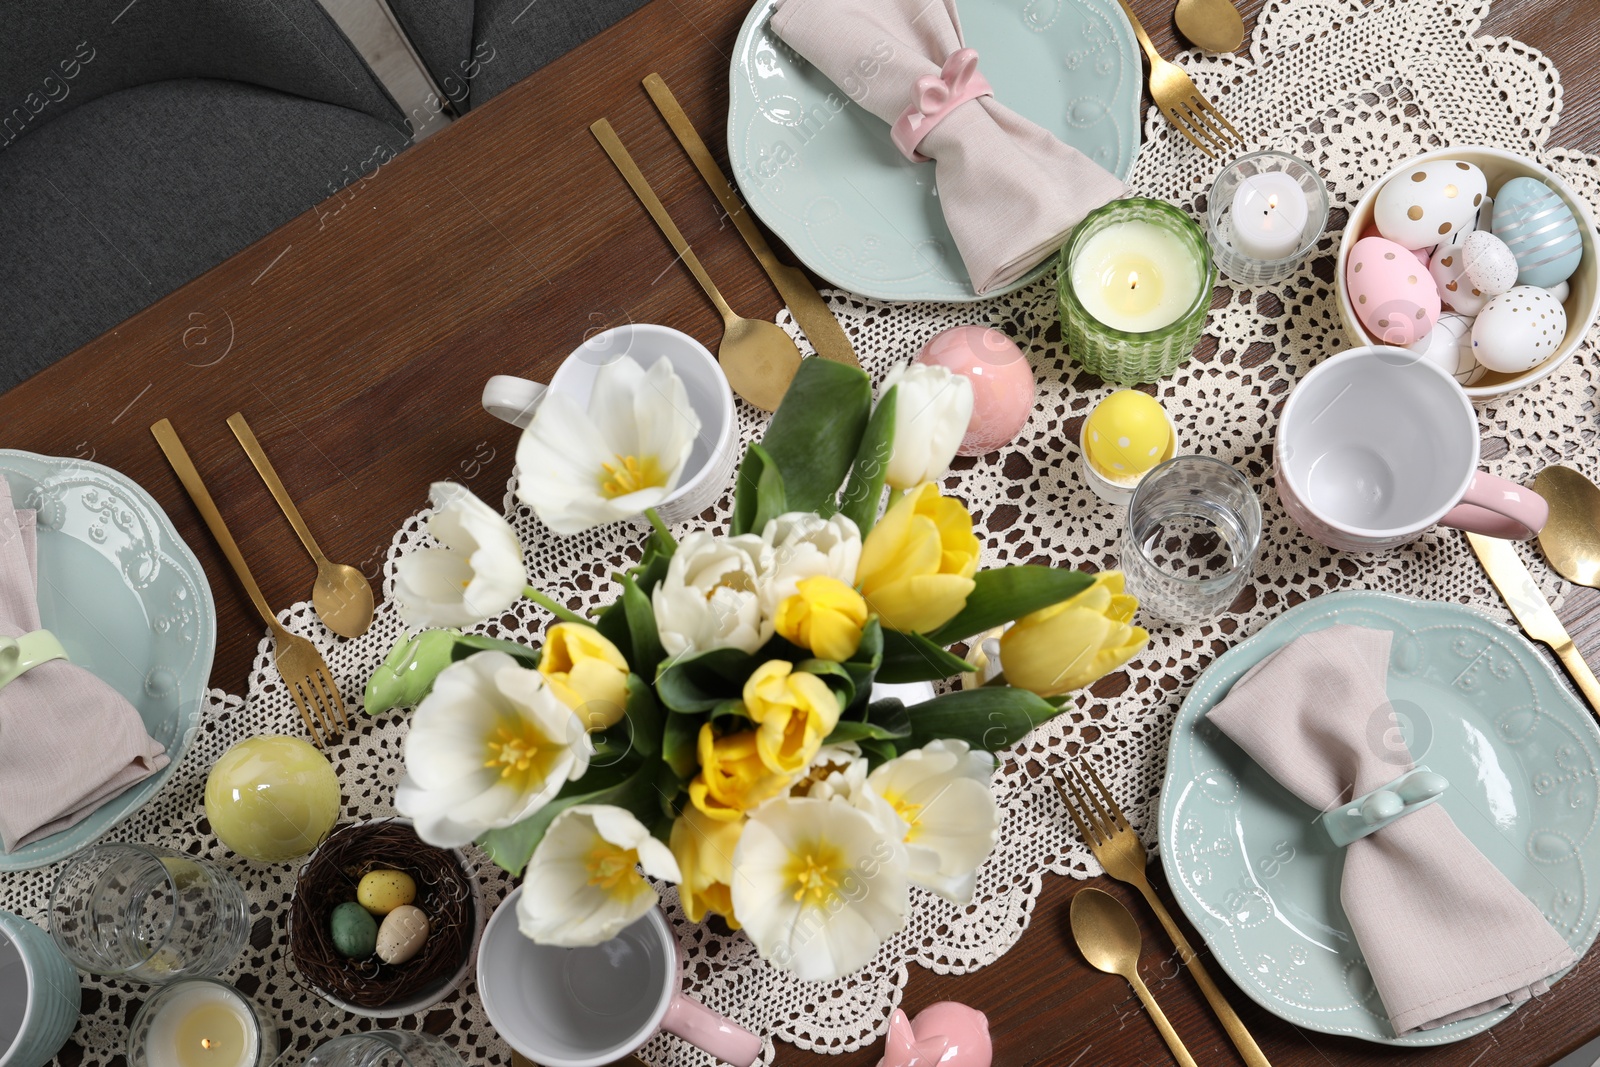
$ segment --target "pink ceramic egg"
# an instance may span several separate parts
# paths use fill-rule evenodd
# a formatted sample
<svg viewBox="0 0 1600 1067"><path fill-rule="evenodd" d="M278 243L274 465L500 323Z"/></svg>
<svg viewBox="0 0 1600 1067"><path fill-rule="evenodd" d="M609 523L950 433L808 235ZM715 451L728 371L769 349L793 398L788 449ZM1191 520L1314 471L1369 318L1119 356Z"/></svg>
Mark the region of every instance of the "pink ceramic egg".
<svg viewBox="0 0 1600 1067"><path fill-rule="evenodd" d="M1427 269L1422 267L1410 251L1381 236L1359 240L1350 251L1346 268L1347 292L1358 317L1368 333L1381 344L1409 345L1428 335L1442 311L1440 295Z"/></svg>
<svg viewBox="0 0 1600 1067"><path fill-rule="evenodd" d="M1429 247L1411 250L1411 254L1426 268L1430 265L1434 249ZM1361 233L1360 238L1363 239L1382 236L1375 223L1369 223Z"/></svg>
<svg viewBox="0 0 1600 1067"><path fill-rule="evenodd" d="M972 325L949 328L932 337L915 357L920 363L942 366L969 379L975 400L967 431L957 451L960 456L985 455L1014 440L1028 421L1035 400L1035 385L1031 367L1024 353L1010 338L997 329Z"/></svg>

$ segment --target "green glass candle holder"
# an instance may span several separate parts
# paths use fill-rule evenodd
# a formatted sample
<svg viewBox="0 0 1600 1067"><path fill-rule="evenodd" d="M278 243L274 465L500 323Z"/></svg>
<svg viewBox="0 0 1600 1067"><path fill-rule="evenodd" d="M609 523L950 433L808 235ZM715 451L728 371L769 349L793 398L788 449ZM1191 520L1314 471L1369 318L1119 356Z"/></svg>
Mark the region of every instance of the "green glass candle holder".
<svg viewBox="0 0 1600 1067"><path fill-rule="evenodd" d="M1199 340L1217 277L1211 251L1202 229L1185 213L1170 203L1146 198L1116 200L1090 213L1073 231L1058 256L1058 297L1060 317L1070 356L1087 370L1110 383L1130 385L1152 382L1170 374L1191 355ZM1088 311L1074 281L1074 264L1092 239L1106 230L1132 223L1156 228L1175 242L1182 254L1160 264L1170 281L1190 283L1186 273L1192 270L1198 283L1193 299L1170 321L1142 333L1109 325Z"/></svg>

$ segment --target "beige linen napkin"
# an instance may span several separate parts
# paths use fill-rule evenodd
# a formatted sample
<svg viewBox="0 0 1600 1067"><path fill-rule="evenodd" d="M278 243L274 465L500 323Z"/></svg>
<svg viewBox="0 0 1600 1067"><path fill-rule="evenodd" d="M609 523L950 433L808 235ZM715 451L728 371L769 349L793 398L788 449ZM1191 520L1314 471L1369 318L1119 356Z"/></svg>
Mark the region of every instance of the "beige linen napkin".
<svg viewBox="0 0 1600 1067"><path fill-rule="evenodd" d="M1546 978L1576 962L1575 953L1538 910L1460 831L1441 804L1433 803L1346 847L1340 899L1396 1034L1436 1027L1539 995L1548 988ZM1387 724L1392 713L1385 690L1392 633L1341 625L1301 636L1248 671L1207 717L1280 783L1316 809L1327 810L1393 782L1415 766L1407 753L1398 764L1388 736L1381 752L1369 739L1372 720Z"/></svg>
<svg viewBox="0 0 1600 1067"><path fill-rule="evenodd" d="M923 139L917 151L935 161L918 166L934 167L939 203L976 291L983 294L1014 281L1059 247L1073 227L1092 209L1128 193L1122 181L994 97L983 97L957 107ZM955 0L780 0L770 23L777 34L845 91L855 102L892 125L911 102L917 78L939 74L948 55L964 46ZM978 72L1014 61L1006 55L979 55Z"/></svg>
<svg viewBox="0 0 1600 1067"><path fill-rule="evenodd" d="M6 853L76 824L113 796L168 765L164 748L149 736L137 711L115 690L81 667L57 659L34 668L0 689L0 845ZM9 484L0 476L0 635L16 637L40 628L36 591L35 514L14 509Z"/></svg>

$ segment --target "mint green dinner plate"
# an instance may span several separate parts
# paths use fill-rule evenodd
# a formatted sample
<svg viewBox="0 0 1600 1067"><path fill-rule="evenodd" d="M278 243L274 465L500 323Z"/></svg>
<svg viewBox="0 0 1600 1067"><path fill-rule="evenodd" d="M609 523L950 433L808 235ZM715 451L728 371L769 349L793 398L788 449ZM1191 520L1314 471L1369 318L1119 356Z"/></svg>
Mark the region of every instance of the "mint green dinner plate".
<svg viewBox="0 0 1600 1067"><path fill-rule="evenodd" d="M83 849L145 805L169 780L197 734L215 647L216 621L212 597L200 564L151 496L124 475L97 463L0 448L0 475L10 484L14 505L38 510L38 597L42 624L59 638L71 661L87 669L121 693L137 708L150 735L164 746L171 760L166 768L115 797L69 829L0 856L0 871L28 869L51 864Z"/></svg>
<svg viewBox="0 0 1600 1067"><path fill-rule="evenodd" d="M1600 930L1600 896L1592 888L1600 869L1597 790L1600 772L1600 729L1526 639L1462 606L1359 591L1326 594L1290 610L1217 660L1199 679L1176 716L1160 810L1160 852L1174 895L1235 983L1270 1012L1300 1027L1392 1045L1423 1046L1454 1042L1485 1030L1512 1013L1509 1007L1401 1038L1390 1027L1339 901L1343 857L1308 806L1281 787L1203 717L1246 670L1302 633L1342 623L1394 631L1387 690L1415 761L1445 776L1451 784L1441 801L1461 831L1535 904L1581 956ZM1374 721L1374 745L1385 745L1384 724Z"/></svg>
<svg viewBox="0 0 1600 1067"><path fill-rule="evenodd" d="M806 266L838 287L882 300L978 301L942 214L934 183L934 163L912 164L891 143L888 124L853 103L829 80L772 33L769 20L776 0L760 0L749 14L736 41L731 70L728 146L733 175L747 204ZM1115 0L961 0L959 8L966 44L979 52L979 69L990 82L999 101L1053 133L1123 180L1130 174L1139 144L1142 67L1132 31ZM1049 268L1051 256L1002 293L1032 282Z"/></svg>

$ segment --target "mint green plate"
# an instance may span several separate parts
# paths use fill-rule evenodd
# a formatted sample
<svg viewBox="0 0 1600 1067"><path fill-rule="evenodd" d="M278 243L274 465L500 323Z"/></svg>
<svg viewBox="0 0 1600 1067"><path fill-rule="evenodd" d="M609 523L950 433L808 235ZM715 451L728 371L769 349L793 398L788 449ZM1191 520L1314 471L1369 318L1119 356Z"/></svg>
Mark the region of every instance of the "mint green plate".
<svg viewBox="0 0 1600 1067"><path fill-rule="evenodd" d="M888 124L848 100L843 92L771 32L769 22L776 0L760 0L749 14L736 41L731 67L728 145L733 174L746 203L807 267L840 288L883 300L972 301L982 299L974 291L936 199L933 164L911 164L891 143ZM1115 0L961 0L959 8L966 44L979 52L979 68L994 88L997 99L1126 180L1139 147L1142 67L1131 28ZM1053 255L1004 291L1033 282L1047 270Z"/></svg>
<svg viewBox="0 0 1600 1067"><path fill-rule="evenodd" d="M71 661L87 669L124 695L138 710L150 735L164 746L171 760L166 768L115 797L73 827L7 854L0 853L0 871L29 869L55 862L83 849L145 805L172 776L198 731L215 646L216 622L213 601L202 568L155 501L138 485L112 469L92 462L0 449L0 474L10 485L15 506L38 510L39 606L42 624L60 639Z"/></svg>
<svg viewBox="0 0 1600 1067"><path fill-rule="evenodd" d="M1581 956L1600 930L1600 896L1591 889L1600 870L1597 781L1600 770L1600 729L1526 639L1464 607L1370 592L1339 592L1318 597L1285 613L1214 663L1198 680L1175 719L1160 810L1160 852L1174 895L1235 983L1270 1012L1300 1027L1392 1045L1423 1046L1453 1042L1483 1031L1511 1014L1509 1006L1435 1029L1397 1037L1390 1027L1338 898L1344 856L1314 819L1317 813L1273 780L1203 717L1246 670L1300 634L1344 623L1395 632L1387 690L1414 759L1450 780L1441 802L1465 835L1534 902ZM1385 745L1385 725L1373 722L1373 744Z"/></svg>

